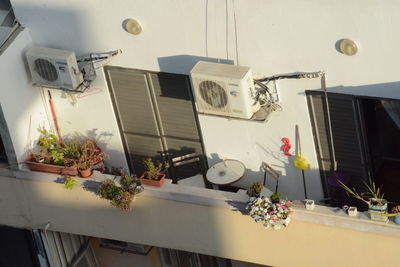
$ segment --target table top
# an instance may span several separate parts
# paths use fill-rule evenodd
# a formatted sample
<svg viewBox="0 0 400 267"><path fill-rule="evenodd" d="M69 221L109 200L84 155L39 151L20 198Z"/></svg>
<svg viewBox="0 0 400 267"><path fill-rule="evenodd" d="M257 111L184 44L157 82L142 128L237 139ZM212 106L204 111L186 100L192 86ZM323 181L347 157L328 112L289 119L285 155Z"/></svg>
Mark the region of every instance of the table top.
<svg viewBox="0 0 400 267"><path fill-rule="evenodd" d="M212 166L207 172L206 176L208 181L216 185L228 185L233 183L239 180L243 177L245 170L245 165L241 162L237 160L230 159L226 159L221 162L219 162Z"/></svg>

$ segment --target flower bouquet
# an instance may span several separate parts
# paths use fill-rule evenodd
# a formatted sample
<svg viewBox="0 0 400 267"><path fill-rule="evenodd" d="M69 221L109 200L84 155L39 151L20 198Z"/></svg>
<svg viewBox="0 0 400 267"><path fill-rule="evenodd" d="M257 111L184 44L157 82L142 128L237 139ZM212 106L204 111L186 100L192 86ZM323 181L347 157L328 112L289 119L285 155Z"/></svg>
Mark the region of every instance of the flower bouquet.
<svg viewBox="0 0 400 267"><path fill-rule="evenodd" d="M265 228L272 228L276 230L282 228L282 226L287 227L290 221L290 217L291 211L290 207L293 203L291 201L281 200L277 203L273 203L270 199L263 196L257 198L251 197L246 208L249 212L249 215L257 222L262 222Z"/></svg>
<svg viewBox="0 0 400 267"><path fill-rule="evenodd" d="M130 210L130 203L134 200L135 196L143 191L143 187L139 179L134 176L128 175L122 175L120 182L120 186L117 185L113 180L109 179L102 182L98 189L98 193L101 198L109 200L111 205L120 209L125 210Z"/></svg>

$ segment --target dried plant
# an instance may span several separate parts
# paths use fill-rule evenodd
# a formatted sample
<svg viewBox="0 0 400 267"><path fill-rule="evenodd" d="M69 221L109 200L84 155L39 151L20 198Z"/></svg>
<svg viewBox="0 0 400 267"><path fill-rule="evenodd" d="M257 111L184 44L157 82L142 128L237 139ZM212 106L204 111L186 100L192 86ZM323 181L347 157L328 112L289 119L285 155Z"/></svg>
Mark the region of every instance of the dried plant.
<svg viewBox="0 0 400 267"><path fill-rule="evenodd" d="M400 215L400 205L396 205L398 206L394 206L392 209L392 213L399 213Z"/></svg>
<svg viewBox="0 0 400 267"><path fill-rule="evenodd" d="M384 193L383 193L381 188L376 186L375 182L370 179L369 178L369 182L364 182L365 185L368 190L367 192L362 193L356 192L358 191L354 188L352 189L347 186L340 181L339 182L342 188L346 191L348 195L350 195L355 198L362 201L367 204L370 205L372 201L376 201L377 203L381 203L384 199Z"/></svg>
<svg viewBox="0 0 400 267"><path fill-rule="evenodd" d="M84 141L83 142L80 147L80 157L77 162L76 165L79 169L83 170L91 168L98 163L104 160L105 156L104 152L102 152L95 141L96 140L89 139Z"/></svg>

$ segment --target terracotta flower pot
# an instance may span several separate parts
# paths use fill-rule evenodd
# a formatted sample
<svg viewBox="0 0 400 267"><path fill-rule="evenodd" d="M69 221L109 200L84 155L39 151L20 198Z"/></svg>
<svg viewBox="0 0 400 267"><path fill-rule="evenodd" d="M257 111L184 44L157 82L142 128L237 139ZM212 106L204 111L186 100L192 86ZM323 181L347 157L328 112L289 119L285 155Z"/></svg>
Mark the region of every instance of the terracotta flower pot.
<svg viewBox="0 0 400 267"><path fill-rule="evenodd" d="M156 186L156 187L160 187L164 184L166 175L164 174L162 174L158 175L158 180L153 180L145 178L147 177L148 172L144 172L142 176L140 178L141 182L145 185Z"/></svg>
<svg viewBox="0 0 400 267"><path fill-rule="evenodd" d="M32 154L26 158L25 162L28 166L30 170L34 171L52 173L60 174L70 176L77 176L78 174L78 169L75 167L70 167L55 165L37 162L32 161Z"/></svg>
<svg viewBox="0 0 400 267"><path fill-rule="evenodd" d="M92 174L92 170L91 168L87 168L89 169L81 170L79 168L79 173L82 178L87 178L91 176Z"/></svg>

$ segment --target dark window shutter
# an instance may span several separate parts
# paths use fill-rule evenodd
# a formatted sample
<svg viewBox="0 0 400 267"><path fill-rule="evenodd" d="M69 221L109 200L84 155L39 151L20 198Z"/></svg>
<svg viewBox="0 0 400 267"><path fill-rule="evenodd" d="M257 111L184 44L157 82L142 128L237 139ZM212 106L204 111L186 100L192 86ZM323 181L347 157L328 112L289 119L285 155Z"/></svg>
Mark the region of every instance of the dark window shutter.
<svg viewBox="0 0 400 267"><path fill-rule="evenodd" d="M365 153L365 144L363 140L362 128L361 127L357 99L351 95L328 93L329 109L331 118L332 132L335 155L337 163L337 172L344 173L350 176L351 180L351 185L360 190L364 190L364 186L363 182L368 180L369 176L368 166ZM325 193L327 193L327 178L331 173L331 151L325 100L325 96L323 92L315 91L307 91L307 96L314 137L321 174L325 188Z"/></svg>
<svg viewBox="0 0 400 267"><path fill-rule="evenodd" d="M160 151L168 151L175 157L191 153L204 154L200 132L194 107L189 79L187 75L167 73L159 73L113 67L105 67L106 73L123 140L131 169L139 175L144 171L142 162L145 157L158 157ZM192 170L179 178L195 175Z"/></svg>
<svg viewBox="0 0 400 267"><path fill-rule="evenodd" d="M153 104L151 100L150 89L146 73L133 70L121 68L107 67L106 72L114 104L114 108L117 114L117 119L119 123L121 133L131 171L136 172L139 176L144 170L142 162L147 157L153 157L158 155L158 151L162 151L163 147L159 129L157 124L156 115L153 108Z"/></svg>
<svg viewBox="0 0 400 267"><path fill-rule="evenodd" d="M157 74L151 74L151 79L160 116L163 130L165 136L197 140L199 140L199 136L193 110L192 100L190 94L190 87L188 79L186 75L159 73Z"/></svg>

